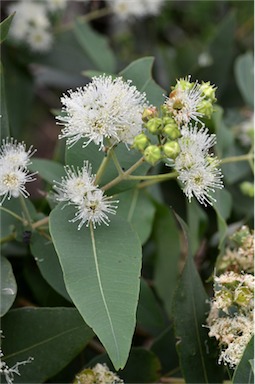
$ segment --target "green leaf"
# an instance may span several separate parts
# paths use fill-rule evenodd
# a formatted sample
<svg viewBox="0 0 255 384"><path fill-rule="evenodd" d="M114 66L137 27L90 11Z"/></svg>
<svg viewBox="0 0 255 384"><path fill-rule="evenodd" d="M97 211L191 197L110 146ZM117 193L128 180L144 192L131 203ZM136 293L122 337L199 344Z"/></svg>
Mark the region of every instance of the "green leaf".
<svg viewBox="0 0 255 384"><path fill-rule="evenodd" d="M67 300L71 300L66 290L63 278L63 273L60 265L59 260L54 247L52 243L38 233L33 233L30 245L31 252L35 259L37 263L39 269L42 275L49 285L54 289Z"/></svg>
<svg viewBox="0 0 255 384"><path fill-rule="evenodd" d="M12 20L15 14L16 13L13 13L3 20L0 24L0 43L2 43L6 38L8 34L10 26L11 26Z"/></svg>
<svg viewBox="0 0 255 384"><path fill-rule="evenodd" d="M94 175L96 173L105 155L102 151L99 151L99 147L93 143L91 143L84 148L82 148L82 140L81 140L70 148L66 148L66 164L82 167L85 159L89 161L92 166L92 171ZM114 150L120 164L121 168L125 171L141 158L141 154L137 151L133 150L128 150L124 144L119 144ZM118 176L118 172L111 157L103 176L100 181L100 185L104 185ZM135 186L139 181L132 181L123 181L114 187L109 190L109 194L113 194L124 191L131 188ZM142 175L146 174L150 167L149 163L144 162L137 170L132 173L132 175Z"/></svg>
<svg viewBox="0 0 255 384"><path fill-rule="evenodd" d="M2 328L4 337L2 340L2 348L4 355L4 359L10 368L17 362L26 361L30 356L35 359L30 363L19 367L20 375L16 381L20 383L41 383L54 375L61 370L83 349L93 336L92 330L86 325L76 309L70 308L24 308L10 311L2 320Z"/></svg>
<svg viewBox="0 0 255 384"><path fill-rule="evenodd" d="M204 233L208 220L207 216L204 211L195 199L194 199L190 202L187 201L187 219L191 242L190 244L191 250L192 255L196 255L194 254L198 251L201 241L201 235Z"/></svg>
<svg viewBox="0 0 255 384"><path fill-rule="evenodd" d="M139 280L142 256L140 243L130 224L117 216L111 218L109 228L104 225L95 229L82 227L81 231L77 231L77 225L68 221L74 217L74 207L66 206L63 210L60 204L50 213L50 230L63 272L66 288L75 305L88 325L94 330L106 349L116 369L123 368L127 360L136 321L136 310L139 292Z"/></svg>
<svg viewBox="0 0 255 384"><path fill-rule="evenodd" d="M233 377L233 384L245 383L249 384L254 383L254 365L249 363L254 359L254 336L253 336L247 345L241 360L235 370Z"/></svg>
<svg viewBox="0 0 255 384"><path fill-rule="evenodd" d="M166 321L162 310L152 290L145 280L141 278L141 287L139 301L137 311L137 321L140 326L146 331L153 335L157 335L165 329L166 325Z"/></svg>
<svg viewBox="0 0 255 384"><path fill-rule="evenodd" d="M214 108L214 112L212 116L212 119L215 130L215 132L217 136L217 143L215 147L217 156L221 158L225 157L227 152L234 144L234 135L232 131L225 125L223 118L223 110L220 106L216 105Z"/></svg>
<svg viewBox="0 0 255 384"><path fill-rule="evenodd" d="M8 259L3 256L1 258L1 294L0 311L0 315L1 317L6 314L11 307L15 299L17 291L17 286L15 278L13 273L12 266Z"/></svg>
<svg viewBox="0 0 255 384"><path fill-rule="evenodd" d="M179 233L173 211L172 211L167 207L163 205L157 205L157 209L154 227L154 234L157 247L156 250L156 255L154 277L155 288L160 297L163 301L167 312L170 317L172 314L172 303L179 276L180 246L180 242Z"/></svg>
<svg viewBox="0 0 255 384"><path fill-rule="evenodd" d="M113 79L117 77L118 76L111 73L106 73L105 71L89 70L84 70L86 71L82 71L82 75L89 78L96 77L103 75L111 76Z"/></svg>
<svg viewBox="0 0 255 384"><path fill-rule="evenodd" d="M152 69L154 58L152 57L145 57L134 61L119 73L127 80L132 80L133 84L142 92L145 92L148 100L152 104L156 106L163 104L164 100L163 94L165 93L165 90L155 83L155 82L152 78Z"/></svg>
<svg viewBox="0 0 255 384"><path fill-rule="evenodd" d="M124 369L116 373L120 378L124 380L125 383L151 383L158 382L159 378L160 367L160 363L156 355L151 351L147 350L143 348L132 348L126 365ZM89 362L85 367L94 367L98 363L104 363L108 366L111 371L115 371L107 355L106 354L102 354Z"/></svg>
<svg viewBox="0 0 255 384"><path fill-rule="evenodd" d="M155 207L147 193L142 190L137 189L133 189L126 192L121 193L118 197L119 201L118 206L118 214L132 224L134 229L138 235L142 245L147 241L150 235L152 228L155 211Z"/></svg>
<svg viewBox="0 0 255 384"><path fill-rule="evenodd" d="M236 60L234 66L235 75L237 84L242 95L243 99L249 106L253 108L254 104L254 91L253 87L254 81L254 64L253 55L251 52L247 52L244 54L239 56Z"/></svg>
<svg viewBox="0 0 255 384"><path fill-rule="evenodd" d="M220 189L222 190L216 189L214 195L215 200L216 198L216 202L213 203L213 207L216 213L217 217L218 228L219 236L219 246L218 246L220 250L223 249L225 239L228 233L228 227L226 221L229 217L231 212L232 206L232 198L230 193L225 189Z"/></svg>
<svg viewBox="0 0 255 384"><path fill-rule="evenodd" d="M7 108L6 97L5 87L4 72L3 66L1 62L0 63L0 74L1 98L0 107L1 121L0 140L1 144L3 139L10 136L9 121Z"/></svg>
<svg viewBox="0 0 255 384"><path fill-rule="evenodd" d="M63 165L57 162L50 160L37 158L33 158L31 163L33 164L29 165L29 169L34 172L34 171L38 171L40 177L49 183L52 184L54 180L60 181L58 180L62 179L60 178L66 174Z"/></svg>
<svg viewBox="0 0 255 384"><path fill-rule="evenodd" d="M107 38L95 31L86 23L77 19L74 26L74 33L79 43L96 67L100 70L107 72L114 72L116 67L116 62L115 57L109 45Z"/></svg>
<svg viewBox="0 0 255 384"><path fill-rule="evenodd" d="M189 252L174 299L174 321L176 338L178 340L176 345L180 360L180 365L185 381L189 383L210 383L221 382L222 376L221 367L217 365L217 358L212 347L213 343L208 336L208 331L204 326L206 323L206 315L209 309L208 298L199 275L196 269L192 255L190 251L187 229L187 227L179 217L179 220L185 232L184 232L187 242Z"/></svg>

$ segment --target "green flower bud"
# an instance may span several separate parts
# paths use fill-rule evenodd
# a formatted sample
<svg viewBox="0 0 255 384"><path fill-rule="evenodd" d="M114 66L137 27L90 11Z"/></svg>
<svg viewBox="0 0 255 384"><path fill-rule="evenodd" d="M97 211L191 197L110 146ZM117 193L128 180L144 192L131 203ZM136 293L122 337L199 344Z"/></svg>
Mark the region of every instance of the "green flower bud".
<svg viewBox="0 0 255 384"><path fill-rule="evenodd" d="M161 129L162 123L162 119L160 118L154 117L147 122L146 126L150 133L155 134L159 134L159 133Z"/></svg>
<svg viewBox="0 0 255 384"><path fill-rule="evenodd" d="M145 149L144 153L144 157L147 162L153 165L155 165L160 159L161 161L162 156L161 155L161 151L159 147L155 145L150 145Z"/></svg>
<svg viewBox="0 0 255 384"><path fill-rule="evenodd" d="M213 106L211 101L210 100L206 100L204 99L198 104L197 108L198 112L202 113L205 117L210 118L213 112Z"/></svg>
<svg viewBox="0 0 255 384"><path fill-rule="evenodd" d="M179 155L180 151L180 147L177 141L169 141L163 145L163 150L165 155L169 158L174 159Z"/></svg>
<svg viewBox="0 0 255 384"><path fill-rule="evenodd" d="M142 133L136 136L135 136L132 147L140 151L142 151L148 146L150 142L148 138L145 134Z"/></svg>
<svg viewBox="0 0 255 384"><path fill-rule="evenodd" d="M177 85L176 83L175 89L180 88L178 89L184 90L188 90L192 88L194 84L195 83L191 82L186 78L179 78L181 79L177 80Z"/></svg>
<svg viewBox="0 0 255 384"><path fill-rule="evenodd" d="M161 105L161 110L164 117L168 117L171 118L172 114L172 112L171 112L166 104L162 104L164 105Z"/></svg>
<svg viewBox="0 0 255 384"><path fill-rule="evenodd" d="M175 121L172 117L166 116L167 117L163 117L163 125L171 124L176 126L177 128L178 126Z"/></svg>
<svg viewBox="0 0 255 384"><path fill-rule="evenodd" d="M180 131L179 130L177 125L175 124L169 124L165 125L162 131L165 134L171 139L174 140L180 137L181 135Z"/></svg>
<svg viewBox="0 0 255 384"><path fill-rule="evenodd" d="M148 122L150 119L158 116L158 112L156 107L152 106L150 107L145 109L142 115L142 119L144 122Z"/></svg>
<svg viewBox="0 0 255 384"><path fill-rule="evenodd" d="M240 287L235 290L235 297L234 299L235 303L236 303L241 306L245 306L246 307L253 298L253 294L248 287Z"/></svg>
<svg viewBox="0 0 255 384"><path fill-rule="evenodd" d="M206 82L202 82L201 87L200 85L200 90L203 95L213 103L214 102L217 100L215 96L215 92L217 88L213 85L210 84L210 81Z"/></svg>
<svg viewBox="0 0 255 384"><path fill-rule="evenodd" d="M243 194L252 198L254 197L254 184L250 182L246 181L240 184L240 189Z"/></svg>

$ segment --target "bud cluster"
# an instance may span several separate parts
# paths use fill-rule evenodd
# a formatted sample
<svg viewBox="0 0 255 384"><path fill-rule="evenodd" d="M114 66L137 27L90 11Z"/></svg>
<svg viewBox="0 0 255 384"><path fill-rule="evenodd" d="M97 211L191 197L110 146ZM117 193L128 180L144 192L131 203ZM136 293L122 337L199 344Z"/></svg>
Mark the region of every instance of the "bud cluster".
<svg viewBox="0 0 255 384"><path fill-rule="evenodd" d="M119 378L116 374L109 370L109 369L106 364L102 364L98 363L92 368L88 368L83 370L83 371L76 375L75 379L74 384L95 384L93 383L102 384L124 384L123 380Z"/></svg>
<svg viewBox="0 0 255 384"><path fill-rule="evenodd" d="M165 160L166 158L174 160L178 155L180 151L178 140L181 136L180 128L179 128L174 119L170 117L165 114L164 108L162 108L162 113L160 117L159 112L156 107L149 107L144 110L142 118L144 122L144 131L135 137L133 143L133 148L137 149L143 154L146 161L154 166L159 160ZM157 136L158 144L152 144L152 136Z"/></svg>

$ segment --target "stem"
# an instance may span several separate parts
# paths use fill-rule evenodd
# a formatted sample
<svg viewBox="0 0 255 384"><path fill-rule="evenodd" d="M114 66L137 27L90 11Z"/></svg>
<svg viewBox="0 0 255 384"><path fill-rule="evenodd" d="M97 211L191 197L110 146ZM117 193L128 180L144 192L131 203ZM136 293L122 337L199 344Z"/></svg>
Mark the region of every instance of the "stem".
<svg viewBox="0 0 255 384"><path fill-rule="evenodd" d="M35 229L42 226L46 224L48 224L49 220L49 219L48 215L47 217L45 217L32 224L32 228Z"/></svg>
<svg viewBox="0 0 255 384"><path fill-rule="evenodd" d="M19 198L21 205L22 208L26 218L27 223L24 223L24 225L28 225L31 229L33 229L32 226L32 220L30 216L30 214L28 210L27 206L25 202L25 198L24 197L20 195Z"/></svg>
<svg viewBox="0 0 255 384"><path fill-rule="evenodd" d="M111 153L111 157L112 157L114 163L119 175L122 175L124 173L120 164L117 157L115 151L114 153L114 149Z"/></svg>
<svg viewBox="0 0 255 384"><path fill-rule="evenodd" d="M84 15L77 18L78 21L83 22L89 22L96 19L109 15L113 12L112 11L110 8L104 7L106 8L98 9L96 10ZM74 21L67 23L63 26L63 24L56 32L58 33L72 29L74 25Z"/></svg>
<svg viewBox="0 0 255 384"><path fill-rule="evenodd" d="M15 240L16 236L15 234L11 234L5 237L0 239L0 244L2 244Z"/></svg>
<svg viewBox="0 0 255 384"><path fill-rule="evenodd" d="M23 223L24 221L24 219L18 215L8 209L1 206L0 205L0 209L9 214L15 218Z"/></svg>
<svg viewBox="0 0 255 384"><path fill-rule="evenodd" d="M121 174L114 179L110 182L106 184L106 185L101 188L105 191L111 188L122 181L129 178L127 177L138 168L144 162L144 158L142 157L126 171Z"/></svg>
<svg viewBox="0 0 255 384"><path fill-rule="evenodd" d="M111 148L104 157L102 161L96 174L95 183L95 185L98 185L99 181L101 178L108 163L110 158L109 154L111 150Z"/></svg>
<svg viewBox="0 0 255 384"><path fill-rule="evenodd" d="M221 160L221 164L224 164L234 162L244 161L248 161L254 158L254 154L247 154L245 155L237 156L227 157Z"/></svg>
<svg viewBox="0 0 255 384"><path fill-rule="evenodd" d="M166 181L171 179L175 179L178 175L178 172L173 172L166 175L169 177L161 178L148 179L148 180L141 183L136 187L140 189L141 189L155 184L161 182ZM159 174L158 176L160 176Z"/></svg>

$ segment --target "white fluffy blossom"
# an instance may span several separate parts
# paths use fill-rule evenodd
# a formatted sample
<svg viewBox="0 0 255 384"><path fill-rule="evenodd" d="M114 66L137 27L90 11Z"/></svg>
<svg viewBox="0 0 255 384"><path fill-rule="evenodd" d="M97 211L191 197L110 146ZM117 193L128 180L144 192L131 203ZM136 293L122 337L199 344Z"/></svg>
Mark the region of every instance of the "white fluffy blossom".
<svg viewBox="0 0 255 384"><path fill-rule="evenodd" d="M50 27L51 25L47 15L47 10L44 4L37 2L29 0L24 0L11 4L8 8L9 15L15 12L14 18L11 25L9 35L11 39L17 42L22 43L28 45L31 50L37 52L44 52L50 49L52 44L52 36L50 32Z"/></svg>
<svg viewBox="0 0 255 384"><path fill-rule="evenodd" d="M70 222L75 222L79 221L78 229L80 230L83 225L89 226L90 222L95 227L103 223L109 226L110 219L108 218L108 214L115 214L118 201L111 201L112 198L104 195L103 191L94 184L95 180L95 176L91 174L91 167L86 161L81 169L67 166L65 169L67 175L63 177L61 182L57 182L54 186L54 188L57 192L56 200L61 202L63 201L75 206L77 210L74 217Z"/></svg>
<svg viewBox="0 0 255 384"><path fill-rule="evenodd" d="M102 149L105 144L105 138L109 139L111 143L123 142L127 144L132 144L133 138L142 131L142 114L144 109L147 104L145 94L138 91L135 86L131 86L131 81L125 81L120 77L114 79L110 76L105 76L93 77L91 82L82 88L78 88L74 93L71 89L68 95L64 95L61 99L63 106L63 115L56 118L64 125L60 138L67 138L67 145L72 145L82 138L84 139L84 147L92 141Z"/></svg>
<svg viewBox="0 0 255 384"><path fill-rule="evenodd" d="M186 125L193 120L196 122L200 122L200 118L204 115L199 111L199 106L204 97L203 97L200 89L200 85L198 83L190 84L187 79L187 83L192 85L188 88L183 89L178 82L175 89L170 93L169 97L166 98L165 105L178 125L179 126Z"/></svg>
<svg viewBox="0 0 255 384"><path fill-rule="evenodd" d="M31 146L26 152L26 147L24 143L19 143L12 138L3 140L3 144L0 148L0 195L2 198L0 204L2 204L6 198L11 199L11 197L17 197L21 195L28 198L29 194L26 189L25 184L35 180L33 177L36 173L29 174L27 166L30 162L30 158L34 152Z"/></svg>
<svg viewBox="0 0 255 384"><path fill-rule="evenodd" d="M125 20L133 18L140 18L148 16L153 16L158 15L160 11L163 4L164 4L165 0L138 0L140 1L132 0L108 0L109 5L112 9L115 15L121 20Z"/></svg>
<svg viewBox="0 0 255 384"><path fill-rule="evenodd" d="M210 135L207 128L198 129L197 126L193 127L191 126L182 128L181 131L182 137L178 141L180 148L180 152L175 160L174 167L179 174L178 179L182 182L184 192L190 201L194 195L200 203L205 205L209 204L212 205L212 201L216 200L211 196L215 192L215 188L223 189L222 176L220 169L218 168L219 162L217 158L209 154L210 148L215 144L216 140L215 135Z"/></svg>
<svg viewBox="0 0 255 384"><path fill-rule="evenodd" d="M60 10L64 10L66 8L68 0L44 0L45 4L47 8L50 12L55 12Z"/></svg>

